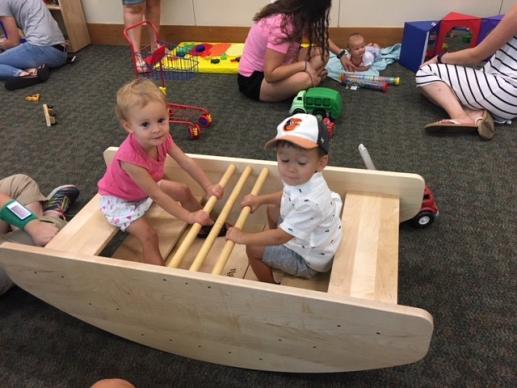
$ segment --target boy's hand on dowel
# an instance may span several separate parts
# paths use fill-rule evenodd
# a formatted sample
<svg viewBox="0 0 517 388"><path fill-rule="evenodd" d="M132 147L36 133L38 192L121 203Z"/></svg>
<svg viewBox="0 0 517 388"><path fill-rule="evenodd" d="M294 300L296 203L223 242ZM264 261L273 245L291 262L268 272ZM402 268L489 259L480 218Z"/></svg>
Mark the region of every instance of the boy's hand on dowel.
<svg viewBox="0 0 517 388"><path fill-rule="evenodd" d="M244 238L245 234L245 233L240 230L239 228L233 227L229 227L226 234L226 239L238 244L245 244Z"/></svg>
<svg viewBox="0 0 517 388"><path fill-rule="evenodd" d="M241 208L243 208L247 206L250 207L251 214L252 213L262 204L259 197L252 194L247 194L243 199L241 203Z"/></svg>

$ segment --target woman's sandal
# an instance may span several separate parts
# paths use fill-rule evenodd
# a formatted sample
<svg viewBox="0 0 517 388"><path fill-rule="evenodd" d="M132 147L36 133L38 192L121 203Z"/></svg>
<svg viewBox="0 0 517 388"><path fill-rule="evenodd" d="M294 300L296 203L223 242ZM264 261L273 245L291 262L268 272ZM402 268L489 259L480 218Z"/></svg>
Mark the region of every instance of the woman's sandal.
<svg viewBox="0 0 517 388"><path fill-rule="evenodd" d="M483 140L489 140L493 138L495 134L495 128L493 120L489 112L488 111L484 111L482 116L478 118L471 124L462 123L454 119L446 119L434 122L426 125L425 129L429 132L437 133L445 130L449 133L468 132L476 131Z"/></svg>

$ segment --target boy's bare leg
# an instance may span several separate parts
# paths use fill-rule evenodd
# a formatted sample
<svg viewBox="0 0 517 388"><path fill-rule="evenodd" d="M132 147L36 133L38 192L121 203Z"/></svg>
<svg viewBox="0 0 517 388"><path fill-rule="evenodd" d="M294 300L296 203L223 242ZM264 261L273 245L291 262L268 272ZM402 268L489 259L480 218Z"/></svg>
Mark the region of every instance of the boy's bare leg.
<svg viewBox="0 0 517 388"><path fill-rule="evenodd" d="M255 274L260 281L270 283L276 284L273 276L272 269L262 261L262 259L264 252L264 246L246 246L246 252L251 266Z"/></svg>
<svg viewBox="0 0 517 388"><path fill-rule="evenodd" d="M143 249L143 256L146 263L164 266L164 262L159 250L159 241L157 233L147 220L140 218L129 226L127 229L128 232L133 235L139 240L142 245Z"/></svg>

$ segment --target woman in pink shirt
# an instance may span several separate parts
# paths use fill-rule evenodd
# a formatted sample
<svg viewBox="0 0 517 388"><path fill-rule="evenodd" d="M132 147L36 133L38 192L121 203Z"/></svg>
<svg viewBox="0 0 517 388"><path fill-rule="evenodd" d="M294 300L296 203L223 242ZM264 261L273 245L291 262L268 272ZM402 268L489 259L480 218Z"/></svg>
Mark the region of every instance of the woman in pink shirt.
<svg viewBox="0 0 517 388"><path fill-rule="evenodd" d="M157 233L143 216L154 202L170 214L190 224L197 223L210 226L213 222L186 185L166 179L164 175L164 165L167 154L171 157L205 190L206 194L222 198L223 190L220 185L214 185L199 166L175 144L169 132L169 116L164 94L150 80L137 79L123 86L117 93L117 114L123 127L129 134L120 147L102 179L98 183L99 192L102 196L101 209L108 222L135 236L143 246L143 255L146 262L151 264L164 265L159 249Z"/></svg>
<svg viewBox="0 0 517 388"><path fill-rule="evenodd" d="M294 95L299 91L319 84L326 74L325 67L329 45L328 37L329 13L331 5L331 0L279 0L267 5L254 16L255 23L251 28L246 39L243 54L240 60L238 80L239 90L249 98L262 101L282 101ZM302 40L308 40L309 48L301 48Z"/></svg>

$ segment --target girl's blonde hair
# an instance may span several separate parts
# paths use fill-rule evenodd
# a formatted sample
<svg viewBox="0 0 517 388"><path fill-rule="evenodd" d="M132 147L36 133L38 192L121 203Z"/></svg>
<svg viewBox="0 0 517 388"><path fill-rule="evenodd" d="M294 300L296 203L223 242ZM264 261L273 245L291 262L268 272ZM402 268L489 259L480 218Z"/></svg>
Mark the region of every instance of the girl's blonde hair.
<svg viewBox="0 0 517 388"><path fill-rule="evenodd" d="M140 109L146 106L150 102L156 101L166 104L166 100L164 95L156 85L152 81L145 79L136 79L124 85L118 90L116 100L116 113L119 120L123 121L127 121L129 111L132 109Z"/></svg>

